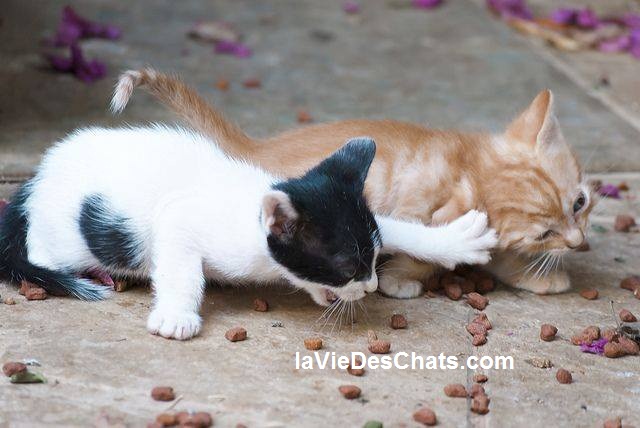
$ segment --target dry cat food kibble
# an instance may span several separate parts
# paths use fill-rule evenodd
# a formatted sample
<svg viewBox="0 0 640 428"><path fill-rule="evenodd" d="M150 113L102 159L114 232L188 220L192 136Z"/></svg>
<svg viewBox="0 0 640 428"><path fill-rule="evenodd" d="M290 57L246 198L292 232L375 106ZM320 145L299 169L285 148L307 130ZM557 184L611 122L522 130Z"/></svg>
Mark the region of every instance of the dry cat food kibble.
<svg viewBox="0 0 640 428"><path fill-rule="evenodd" d="M449 397L465 398L468 396L466 388L461 384L449 384L444 387L444 393Z"/></svg>
<svg viewBox="0 0 640 428"><path fill-rule="evenodd" d="M152 398L157 401L173 401L175 398L175 394L173 388L168 386L157 386L152 389L151 394Z"/></svg>
<svg viewBox="0 0 640 428"><path fill-rule="evenodd" d="M254 310L260 312L267 312L269 308L268 302L262 299L258 298L254 300Z"/></svg>
<svg viewBox="0 0 640 428"><path fill-rule="evenodd" d="M5 376L10 377L16 374L24 372L27 370L27 366L23 363L19 362L8 362L3 365L2 370L5 375Z"/></svg>
<svg viewBox="0 0 640 428"><path fill-rule="evenodd" d="M489 413L489 407L490 401L489 397L485 394L478 394L472 398L471 411L477 414L483 415Z"/></svg>
<svg viewBox="0 0 640 428"><path fill-rule="evenodd" d="M347 368L348 373L354 376L362 376L365 372L364 368L353 368L350 362ZM361 366L362 364L362 360L360 357L356 357L354 361L356 366Z"/></svg>
<svg viewBox="0 0 640 428"><path fill-rule="evenodd" d="M472 345L475 346L481 346L487 343L487 339L486 335L481 334L477 334L473 336L472 341Z"/></svg>
<svg viewBox="0 0 640 428"><path fill-rule="evenodd" d="M460 286L463 294L467 294L474 293L476 290L476 285L471 281L467 279L463 279L460 283Z"/></svg>
<svg viewBox="0 0 640 428"><path fill-rule="evenodd" d="M486 395L486 393L483 386L477 383L474 383L471 387L469 394L472 397L474 397L479 394Z"/></svg>
<svg viewBox="0 0 640 428"><path fill-rule="evenodd" d="M224 79L218 79L215 84L216 88L222 91L226 91L228 90L230 86L230 82L228 80Z"/></svg>
<svg viewBox="0 0 640 428"><path fill-rule="evenodd" d="M361 389L358 387L354 385L343 385L339 387L339 391L345 398L350 399L355 399L361 396Z"/></svg>
<svg viewBox="0 0 640 428"><path fill-rule="evenodd" d="M473 322L472 322L466 326L467 331L473 336L480 335L486 335L487 331L484 325L479 323Z"/></svg>
<svg viewBox="0 0 640 428"><path fill-rule="evenodd" d="M390 352L391 346L390 342L388 341L378 339L378 338L375 332L370 329L367 334L368 336L368 347L369 351L375 354L387 354Z"/></svg>
<svg viewBox="0 0 640 428"><path fill-rule="evenodd" d="M306 110L300 109L297 113L297 119L298 123L308 123L312 121L312 117Z"/></svg>
<svg viewBox="0 0 640 428"><path fill-rule="evenodd" d="M571 340L572 344L577 345L586 344L590 344L594 341L600 339L600 329L595 326L590 326L585 329L580 334L572 336Z"/></svg>
<svg viewBox="0 0 640 428"><path fill-rule="evenodd" d="M540 338L545 341L550 341L554 340L556 335L558 331L556 327L550 324L543 324L541 327Z"/></svg>
<svg viewBox="0 0 640 428"><path fill-rule="evenodd" d="M620 336L618 339L619 344L620 344L627 355L638 355L640 352L640 345L635 341L625 336Z"/></svg>
<svg viewBox="0 0 640 428"><path fill-rule="evenodd" d="M570 372L568 370L560 368L557 372L556 374L556 378L559 383L564 384L568 384L572 383L572 376Z"/></svg>
<svg viewBox="0 0 640 428"><path fill-rule="evenodd" d="M243 341L247 338L247 330L241 327L235 327L230 329L225 333L225 338L230 341L232 342Z"/></svg>
<svg viewBox="0 0 640 428"><path fill-rule="evenodd" d="M159 414L156 418L156 423L163 427L169 427L177 425L177 419L175 414L165 413L161 413L163 414Z"/></svg>
<svg viewBox="0 0 640 428"><path fill-rule="evenodd" d="M482 374L475 374L473 380L474 378L474 382L480 383L484 383L488 381L488 377L486 375Z"/></svg>
<svg viewBox="0 0 640 428"><path fill-rule="evenodd" d="M633 217L629 215L617 215L615 219L614 229L619 232L629 232L632 227L636 226L636 223Z"/></svg>
<svg viewBox="0 0 640 428"><path fill-rule="evenodd" d="M622 345L618 342L613 341L605 344L604 349L604 355L608 358L617 358L622 357L626 355L626 353Z"/></svg>
<svg viewBox="0 0 640 428"><path fill-rule="evenodd" d="M593 300L597 299L599 294L597 290L595 289L585 289L580 292L580 295L584 298L588 300Z"/></svg>
<svg viewBox="0 0 640 428"><path fill-rule="evenodd" d="M622 428L622 419L619 417L616 418L605 420L603 427L606 428Z"/></svg>
<svg viewBox="0 0 640 428"><path fill-rule="evenodd" d="M467 297L467 303L472 307L479 310L484 310L489 303L489 299L484 296L480 294L475 292L470 292Z"/></svg>
<svg viewBox="0 0 640 428"><path fill-rule="evenodd" d="M437 419L436 415L434 411L427 407L423 407L415 412L413 416L414 421L427 426L432 426L437 424Z"/></svg>
<svg viewBox="0 0 640 428"><path fill-rule="evenodd" d="M47 298L47 294L44 289L36 285L22 279L21 284L19 291L19 294L24 295L27 300L43 300Z"/></svg>
<svg viewBox="0 0 640 428"><path fill-rule="evenodd" d="M179 426L199 428L207 428L213 425L213 420L210 414L206 412L179 412L175 415Z"/></svg>
<svg viewBox="0 0 640 428"><path fill-rule="evenodd" d="M4 304L9 305L14 305L16 304L15 299L11 297L8 297L3 300L3 302Z"/></svg>
<svg viewBox="0 0 640 428"><path fill-rule="evenodd" d="M476 316L472 321L474 323L482 324L485 328L487 331L492 329L492 326L486 314L482 312L477 315Z"/></svg>
<svg viewBox="0 0 640 428"><path fill-rule="evenodd" d="M314 351L322 349L323 345L323 342L321 338L317 337L312 337L310 338L304 339L304 345L307 350L312 350Z"/></svg>
<svg viewBox="0 0 640 428"><path fill-rule="evenodd" d="M407 328L407 324L408 324L406 319L403 315L399 314L393 314L390 321L390 325L392 329L403 329Z"/></svg>
<svg viewBox="0 0 640 428"><path fill-rule="evenodd" d="M624 322L637 322L637 318L630 311L626 309L622 309L619 313L620 320Z"/></svg>
<svg viewBox="0 0 640 428"><path fill-rule="evenodd" d="M628 277L622 280L619 287L629 290L633 292L639 289L640 289L640 277L633 275L635 276Z"/></svg>

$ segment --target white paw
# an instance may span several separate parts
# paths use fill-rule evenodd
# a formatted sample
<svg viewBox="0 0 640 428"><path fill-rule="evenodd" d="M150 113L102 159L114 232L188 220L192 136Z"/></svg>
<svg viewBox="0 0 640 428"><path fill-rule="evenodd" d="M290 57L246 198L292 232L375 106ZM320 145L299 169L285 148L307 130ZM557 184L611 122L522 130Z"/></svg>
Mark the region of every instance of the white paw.
<svg viewBox="0 0 640 428"><path fill-rule="evenodd" d="M147 328L150 333L167 338L181 340L186 340L191 338L199 333L201 326L201 318L197 313L188 311L181 312L157 309L154 309L149 316L147 323Z"/></svg>
<svg viewBox="0 0 640 428"><path fill-rule="evenodd" d="M414 280L394 277L394 276L382 274L379 279L379 290L385 295L396 298L405 299L414 298L421 295L423 286L421 282Z"/></svg>
<svg viewBox="0 0 640 428"><path fill-rule="evenodd" d="M446 226L446 232L450 248L449 256L441 262L447 269L452 269L458 264L485 264L490 261L491 257L490 251L498 244L498 238L495 230L488 228L488 219L486 214L475 210L472 210L467 213Z"/></svg>

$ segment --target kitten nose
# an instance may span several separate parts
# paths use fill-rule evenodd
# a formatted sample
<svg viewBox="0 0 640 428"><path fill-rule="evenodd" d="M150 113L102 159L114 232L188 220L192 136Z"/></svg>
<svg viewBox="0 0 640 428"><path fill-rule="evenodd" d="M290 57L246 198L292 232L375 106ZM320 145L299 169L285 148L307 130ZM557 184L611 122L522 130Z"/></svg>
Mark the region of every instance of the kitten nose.
<svg viewBox="0 0 640 428"><path fill-rule="evenodd" d="M579 247L584 241L584 235L581 230L576 228L570 230L565 234L565 238L566 244L570 249L575 249Z"/></svg>

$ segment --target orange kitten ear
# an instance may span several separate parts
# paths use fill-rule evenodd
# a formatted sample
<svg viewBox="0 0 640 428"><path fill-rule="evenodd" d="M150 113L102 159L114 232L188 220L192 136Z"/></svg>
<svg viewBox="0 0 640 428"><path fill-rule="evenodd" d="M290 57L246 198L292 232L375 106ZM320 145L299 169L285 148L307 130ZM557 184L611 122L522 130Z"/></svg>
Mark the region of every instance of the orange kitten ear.
<svg viewBox="0 0 640 428"><path fill-rule="evenodd" d="M538 148L552 143L562 137L561 136L559 125L554 113L553 93L549 90L542 90L536 97L523 113L522 112L507 128L505 134L508 139L528 144Z"/></svg>

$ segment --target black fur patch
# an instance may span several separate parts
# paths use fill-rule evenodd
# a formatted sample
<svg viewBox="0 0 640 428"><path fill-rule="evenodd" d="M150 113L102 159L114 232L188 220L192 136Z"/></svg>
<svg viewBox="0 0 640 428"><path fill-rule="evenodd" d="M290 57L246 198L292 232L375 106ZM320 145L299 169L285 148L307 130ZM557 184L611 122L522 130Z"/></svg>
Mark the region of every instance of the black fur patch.
<svg viewBox="0 0 640 428"><path fill-rule="evenodd" d="M364 183L371 163L375 154L375 143L369 138L354 139L303 176L276 184L273 188L287 193L299 216L289 239L283 240L273 235L268 236L269 247L273 258L301 279L332 286L343 286L352 280L360 281L371 278L374 250L381 245L378 227L363 195Z"/></svg>
<svg viewBox="0 0 640 428"><path fill-rule="evenodd" d="M104 266L133 270L139 268L141 263L141 256L140 247L127 218L116 213L103 195L93 194L85 198L81 207L79 221L80 229L90 251Z"/></svg>

